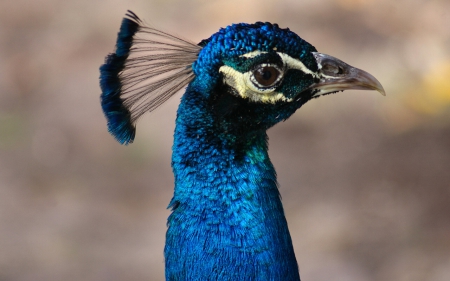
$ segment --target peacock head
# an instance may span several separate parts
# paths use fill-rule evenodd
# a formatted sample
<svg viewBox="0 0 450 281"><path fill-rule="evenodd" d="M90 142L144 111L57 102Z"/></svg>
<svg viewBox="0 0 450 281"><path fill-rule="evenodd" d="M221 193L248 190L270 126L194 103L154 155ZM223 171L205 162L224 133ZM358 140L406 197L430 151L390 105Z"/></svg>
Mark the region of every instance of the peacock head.
<svg viewBox="0 0 450 281"><path fill-rule="evenodd" d="M239 123L248 130L255 129L266 129L287 118L310 99L348 89L376 90L384 95L384 90L380 83L371 74L351 66L336 58L319 52L310 44L288 29L282 29L276 24L258 22L254 24L234 24L220 30L209 38L195 44L144 25L134 13L129 12L122 24L116 46L116 52L108 56L106 62L101 68L102 104L107 119L110 132L122 143L128 143L133 141L136 120L144 113L152 110L188 84L191 91L211 101L211 109L229 122Z"/></svg>
<svg viewBox="0 0 450 281"><path fill-rule="evenodd" d="M227 113L238 115L250 115L253 124L260 124L267 128L287 118L306 102L313 98L349 89L376 90L384 94L384 90L380 83L370 74L364 71L353 67L334 57L320 53L310 44L288 29L282 29L276 24L258 22L254 24L234 24L220 30L208 39L202 41L199 45L203 47L193 65L193 69L196 77L194 84L198 92L208 95L216 95L223 91L240 99L247 110L238 109ZM252 126L246 124L247 128Z"/></svg>

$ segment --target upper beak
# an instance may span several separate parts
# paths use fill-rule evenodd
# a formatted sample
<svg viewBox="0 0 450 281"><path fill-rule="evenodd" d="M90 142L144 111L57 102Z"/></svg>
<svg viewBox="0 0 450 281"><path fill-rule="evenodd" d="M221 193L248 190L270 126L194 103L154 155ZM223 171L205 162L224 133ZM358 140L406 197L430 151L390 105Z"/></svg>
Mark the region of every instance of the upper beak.
<svg viewBox="0 0 450 281"><path fill-rule="evenodd" d="M340 91L352 89L367 90L375 90L386 96L385 92L381 84L375 77L363 70L353 67L334 57L324 54L316 52L312 52L319 68L318 72L320 81L312 85L309 89L316 90L314 96Z"/></svg>

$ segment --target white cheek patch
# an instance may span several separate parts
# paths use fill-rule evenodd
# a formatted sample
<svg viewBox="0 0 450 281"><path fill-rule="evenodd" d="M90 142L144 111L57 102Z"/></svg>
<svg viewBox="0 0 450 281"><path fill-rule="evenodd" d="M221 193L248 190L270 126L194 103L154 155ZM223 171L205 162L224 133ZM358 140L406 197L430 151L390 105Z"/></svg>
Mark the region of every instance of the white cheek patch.
<svg viewBox="0 0 450 281"><path fill-rule="evenodd" d="M219 72L224 74L224 82L235 89L242 97L246 97L245 93L247 90L247 88L244 77L244 74L240 73L231 67L225 65L220 67Z"/></svg>
<svg viewBox="0 0 450 281"><path fill-rule="evenodd" d="M282 93L276 92L271 89L259 89L251 82L250 78L251 72L241 73L229 66L223 65L225 66L220 67L219 72L223 73L224 77L224 83L225 83L235 89L238 94L243 98L247 98L252 101L266 103L275 103L279 101L291 102L293 100L285 97Z"/></svg>

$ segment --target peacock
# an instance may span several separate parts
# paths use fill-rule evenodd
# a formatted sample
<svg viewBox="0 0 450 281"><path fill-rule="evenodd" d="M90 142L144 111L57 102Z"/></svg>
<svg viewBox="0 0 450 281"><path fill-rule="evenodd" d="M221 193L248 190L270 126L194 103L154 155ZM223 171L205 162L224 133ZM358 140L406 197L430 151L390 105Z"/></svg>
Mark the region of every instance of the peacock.
<svg viewBox="0 0 450 281"><path fill-rule="evenodd" d="M145 113L152 111L186 86L177 113L173 144L172 165L175 180L174 195L168 206L172 210L168 220L164 254L166 280L300 280L299 270L278 189L275 169L269 158L267 130L276 124L287 119L306 102L317 97L350 89L376 90L385 95L383 87L371 74L351 66L336 58L319 52L310 44L288 29L266 22L231 24L197 44L146 25L133 12L128 11L121 24L114 53L109 54L100 68L101 102L109 132L122 144L130 144L134 141L136 121Z"/></svg>

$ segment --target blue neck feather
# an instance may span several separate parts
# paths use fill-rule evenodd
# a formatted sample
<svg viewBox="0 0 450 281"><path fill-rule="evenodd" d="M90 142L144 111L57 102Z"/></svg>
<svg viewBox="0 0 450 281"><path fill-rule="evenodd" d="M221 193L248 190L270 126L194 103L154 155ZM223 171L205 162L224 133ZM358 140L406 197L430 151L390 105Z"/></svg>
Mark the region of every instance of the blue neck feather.
<svg viewBox="0 0 450 281"><path fill-rule="evenodd" d="M174 210L169 219L165 251L167 280L300 280L296 259L278 191L275 171L267 152L267 141L266 128L250 130L231 130L230 119L213 105L218 102L196 92L195 81L188 88L182 99L178 112L174 137L172 164L175 177L175 192L170 207ZM221 108L231 106L232 101L220 101Z"/></svg>

